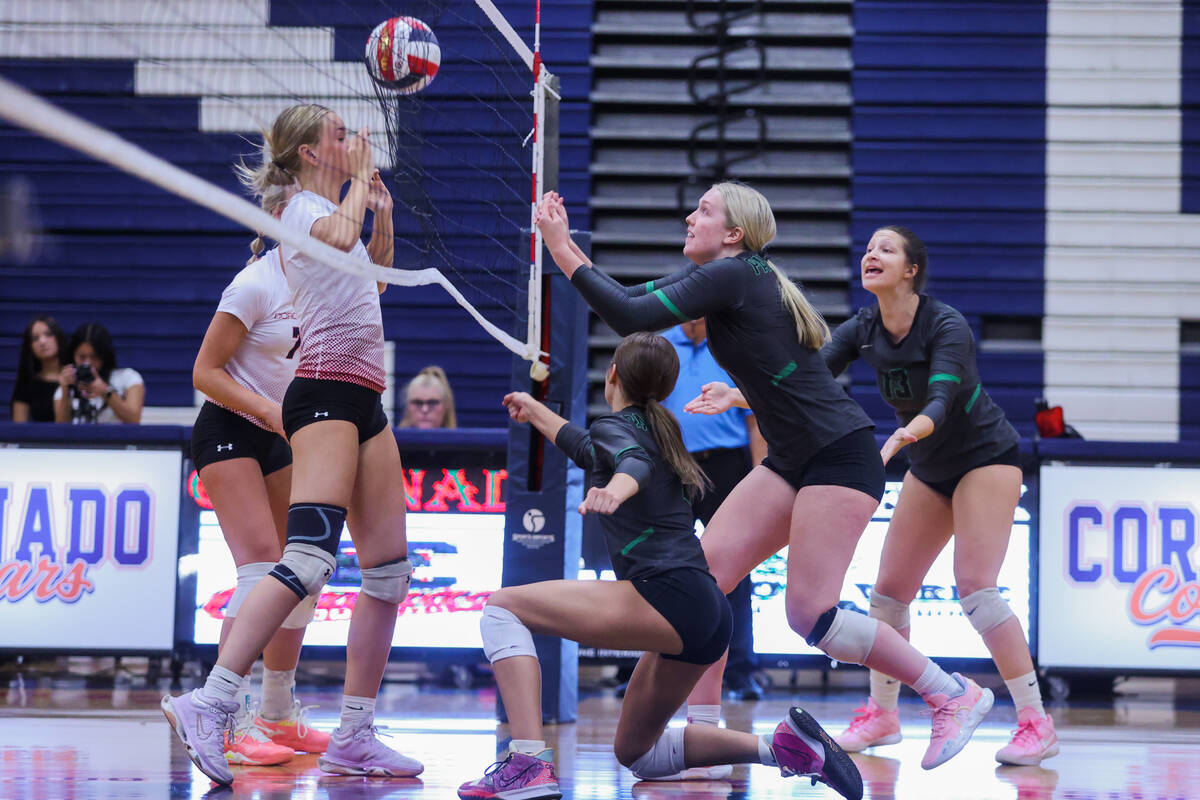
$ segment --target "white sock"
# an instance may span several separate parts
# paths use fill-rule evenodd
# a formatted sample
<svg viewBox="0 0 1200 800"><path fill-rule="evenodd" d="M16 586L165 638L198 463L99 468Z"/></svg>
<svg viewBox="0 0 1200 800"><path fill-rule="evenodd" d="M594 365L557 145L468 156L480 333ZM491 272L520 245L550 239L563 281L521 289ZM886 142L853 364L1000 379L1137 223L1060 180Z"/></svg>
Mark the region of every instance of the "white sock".
<svg viewBox="0 0 1200 800"><path fill-rule="evenodd" d="M373 722L376 699L356 696L344 695L342 704L339 727L344 731L355 730L369 725Z"/></svg>
<svg viewBox="0 0 1200 800"><path fill-rule="evenodd" d="M880 708L890 712L898 709L898 699L901 688L901 681L876 670L871 670L869 678L870 688L870 696Z"/></svg>
<svg viewBox="0 0 1200 800"><path fill-rule="evenodd" d="M689 704L687 707L687 720L689 724L697 724L710 725L715 727L720 725L721 709L721 704L711 705L693 705Z"/></svg>
<svg viewBox="0 0 1200 800"><path fill-rule="evenodd" d="M777 767L778 763L771 746L772 734L764 734L759 737L758 747L760 763L767 766Z"/></svg>
<svg viewBox="0 0 1200 800"><path fill-rule="evenodd" d="M210 672L205 684L200 691L203 698L210 700L221 700L229 702L236 702L237 694L243 678L230 670L216 664Z"/></svg>
<svg viewBox="0 0 1200 800"><path fill-rule="evenodd" d="M922 674L912 686L914 690L924 698L934 694L944 694L950 697L956 696L964 691L965 687L930 660Z"/></svg>
<svg viewBox="0 0 1200 800"><path fill-rule="evenodd" d="M252 692L250 674L242 677L237 693L235 697L238 701L240 706L240 713L249 714L252 709Z"/></svg>
<svg viewBox="0 0 1200 800"><path fill-rule="evenodd" d="M279 671L264 668L262 684L262 698L261 713L264 719L273 720L280 720L290 718L294 705L295 668Z"/></svg>
<svg viewBox="0 0 1200 800"><path fill-rule="evenodd" d="M509 744L509 751L535 757L547 748L544 740L528 740L512 739Z"/></svg>
<svg viewBox="0 0 1200 800"><path fill-rule="evenodd" d="M1045 716L1045 711L1036 674L1033 670L1028 673L1011 679L1006 679L1005 683L1009 690L1018 712L1025 708L1033 708L1041 716Z"/></svg>

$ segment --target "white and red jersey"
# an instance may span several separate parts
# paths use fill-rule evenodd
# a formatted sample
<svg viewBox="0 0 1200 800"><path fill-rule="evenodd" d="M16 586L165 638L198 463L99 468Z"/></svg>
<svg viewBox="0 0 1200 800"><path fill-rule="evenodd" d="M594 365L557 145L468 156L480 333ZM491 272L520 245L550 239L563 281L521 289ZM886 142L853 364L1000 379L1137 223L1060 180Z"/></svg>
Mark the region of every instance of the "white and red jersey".
<svg viewBox="0 0 1200 800"><path fill-rule="evenodd" d="M239 385L280 405L295 371L297 350L300 339L300 326L292 306L291 291L281 266L279 249L275 248L241 270L224 290L217 311L227 313L239 319L246 328L247 334L233 355L225 365L225 370ZM235 409L228 409L261 427L269 429L262 420ZM215 404L228 408L210 398Z"/></svg>
<svg viewBox="0 0 1200 800"><path fill-rule="evenodd" d="M287 281L293 292L293 302L301 327L301 344L296 376L314 379L346 381L383 393L385 387L384 340L379 294L376 281L369 277L352 275L311 258L285 245L281 245ZM285 225L309 234L315 221L334 214L338 206L326 198L305 190L293 196L280 218ZM349 254L371 264L366 247L358 240Z"/></svg>

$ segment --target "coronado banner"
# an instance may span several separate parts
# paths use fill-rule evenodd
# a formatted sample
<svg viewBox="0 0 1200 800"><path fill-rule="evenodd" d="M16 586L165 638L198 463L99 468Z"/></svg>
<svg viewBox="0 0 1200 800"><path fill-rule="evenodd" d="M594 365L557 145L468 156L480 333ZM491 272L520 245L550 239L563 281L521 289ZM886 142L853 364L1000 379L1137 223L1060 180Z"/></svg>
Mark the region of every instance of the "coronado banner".
<svg viewBox="0 0 1200 800"><path fill-rule="evenodd" d="M130 651L169 651L173 645L180 490L181 455L178 450L101 450L0 448L0 644L1 648Z"/></svg>
<svg viewBox="0 0 1200 800"><path fill-rule="evenodd" d="M1200 503L1200 470L1147 467L1095 467L1052 465L1041 468L1039 663L1046 667L1200 670L1200 548L1196 536L1197 507Z"/></svg>

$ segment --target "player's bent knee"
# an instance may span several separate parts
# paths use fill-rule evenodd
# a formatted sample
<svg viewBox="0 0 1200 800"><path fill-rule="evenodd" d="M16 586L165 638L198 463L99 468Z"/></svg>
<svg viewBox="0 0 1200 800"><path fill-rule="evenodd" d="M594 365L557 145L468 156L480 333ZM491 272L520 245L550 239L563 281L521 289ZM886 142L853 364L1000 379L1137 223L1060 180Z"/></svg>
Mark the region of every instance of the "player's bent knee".
<svg viewBox="0 0 1200 800"><path fill-rule="evenodd" d="M537 658L531 632L517 616L507 609L489 603L484 608L480 623L480 627L484 652L490 663L516 656L529 656Z"/></svg>
<svg viewBox="0 0 1200 800"><path fill-rule="evenodd" d="M624 748L614 748L618 761L642 778L659 778L669 776L679 772L685 768L684 745L685 727L666 729L653 746L639 757L635 758L628 752L621 752Z"/></svg>
<svg viewBox="0 0 1200 800"><path fill-rule="evenodd" d="M305 628L313 619L320 592L309 595L301 601L285 619L280 628L293 630Z"/></svg>
<svg viewBox="0 0 1200 800"><path fill-rule="evenodd" d="M406 556L379 565L362 570L362 591L369 596L390 603L401 603L407 595L410 587L412 568L411 563Z"/></svg>
<svg viewBox="0 0 1200 800"><path fill-rule="evenodd" d="M900 630L910 626L910 607L908 603L903 603L873 590L870 597L870 605L869 616L885 623L895 629Z"/></svg>
<svg viewBox="0 0 1200 800"><path fill-rule="evenodd" d="M224 610L225 617L232 619L236 616L243 602L252 590L275 566L275 562L253 562L237 567L237 580L235 590Z"/></svg>
<svg viewBox="0 0 1200 800"><path fill-rule="evenodd" d="M835 660L846 663L862 664L867 658L873 645L878 628L878 621L861 613L840 608L834 607L824 612L806 638L809 645L817 647Z"/></svg>
<svg viewBox="0 0 1200 800"><path fill-rule="evenodd" d="M345 507L319 503L296 503L289 506L287 526L287 540L282 558L269 574L288 586L301 599L319 592L336 568L336 558L346 515Z"/></svg>
<svg viewBox="0 0 1200 800"><path fill-rule="evenodd" d="M1015 616L1007 602L1000 595L999 590L995 587L990 587L968 594L960 599L960 603L968 619L974 628L982 635L989 632L1005 622L1011 617Z"/></svg>

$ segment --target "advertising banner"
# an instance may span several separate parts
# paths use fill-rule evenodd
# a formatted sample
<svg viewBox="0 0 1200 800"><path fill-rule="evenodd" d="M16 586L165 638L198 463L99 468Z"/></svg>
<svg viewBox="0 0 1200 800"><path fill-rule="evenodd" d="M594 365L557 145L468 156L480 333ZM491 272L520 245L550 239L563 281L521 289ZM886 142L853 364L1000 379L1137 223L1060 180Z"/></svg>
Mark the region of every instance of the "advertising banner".
<svg viewBox="0 0 1200 800"><path fill-rule="evenodd" d="M1200 670L1200 548L1196 534L1197 508L1200 504L1200 469L1049 465L1041 468L1040 572L1039 577L1039 662L1042 667L1187 670Z"/></svg>
<svg viewBox="0 0 1200 800"><path fill-rule="evenodd" d="M0 648L131 651L170 651L173 643L182 456L179 451L0 448L0 630Z"/></svg>
<svg viewBox="0 0 1200 800"><path fill-rule="evenodd" d="M911 642L925 655L936 658L991 658L985 646L962 612L953 572L954 542L952 538L930 569L916 598L910 606ZM752 571L754 651L763 655L822 655L820 651L807 645L787 624L784 602L788 552L785 548ZM878 574L879 560L889 521L900 493L901 482L889 481L882 501L862 536L843 583L841 603L867 613L870 591ZM1023 485L1021 502L1016 509L1008 550L999 575L998 588L1020 621L1028 637L1030 618L1030 570L1031 520Z"/></svg>
<svg viewBox="0 0 1200 800"><path fill-rule="evenodd" d="M423 648L481 648L479 622L484 604L501 582L505 503L503 497L508 472L502 469L450 467L405 469L406 515L409 557L414 569L409 594L400 606L392 646ZM187 569L196 569L194 644L217 644L225 608L236 586L236 570L215 513L206 509L201 513L198 554L188 557ZM361 572L348 528L344 528L335 572L321 594L313 621L308 627L304 645L344 647L355 602L361 587ZM198 481L192 479L194 497L203 507L207 502Z"/></svg>

